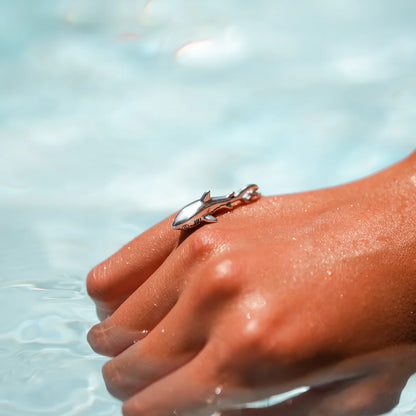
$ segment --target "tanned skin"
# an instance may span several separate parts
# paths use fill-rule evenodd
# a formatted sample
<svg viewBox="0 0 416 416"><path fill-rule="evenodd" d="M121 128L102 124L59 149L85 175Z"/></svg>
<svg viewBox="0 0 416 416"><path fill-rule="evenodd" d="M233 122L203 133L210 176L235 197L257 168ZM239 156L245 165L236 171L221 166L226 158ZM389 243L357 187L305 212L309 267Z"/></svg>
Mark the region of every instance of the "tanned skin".
<svg viewBox="0 0 416 416"><path fill-rule="evenodd" d="M207 416L217 411L225 416L377 415L387 411L396 405L406 381L416 370L416 151L410 157L375 175L349 184L311 192L267 197L219 215L217 223L205 225L190 232L171 230L173 215L140 235L91 271L87 280L88 292L95 302L102 322L91 329L87 339L96 352L113 357L102 369L109 392L124 401L123 412L126 416L163 416L172 415ZM263 409L235 409L245 403L263 399L301 386L311 386L306 393L278 405Z"/></svg>

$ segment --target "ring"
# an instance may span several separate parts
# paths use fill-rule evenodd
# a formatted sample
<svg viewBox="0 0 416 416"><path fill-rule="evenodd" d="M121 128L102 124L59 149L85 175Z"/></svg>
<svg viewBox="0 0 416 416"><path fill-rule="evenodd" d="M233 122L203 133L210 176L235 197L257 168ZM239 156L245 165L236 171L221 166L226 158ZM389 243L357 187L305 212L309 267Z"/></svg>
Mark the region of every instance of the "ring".
<svg viewBox="0 0 416 416"><path fill-rule="evenodd" d="M176 230L186 230L195 227L204 222L209 223L217 222L217 218L211 215L216 211L222 208L233 209L235 202L241 201L245 203L259 199L261 195L258 191L258 186L254 184L251 184L244 187L236 193L232 192L226 196L214 197L211 198L210 191L204 192L200 199L199 199L190 203L181 209L176 216L172 224L172 228Z"/></svg>

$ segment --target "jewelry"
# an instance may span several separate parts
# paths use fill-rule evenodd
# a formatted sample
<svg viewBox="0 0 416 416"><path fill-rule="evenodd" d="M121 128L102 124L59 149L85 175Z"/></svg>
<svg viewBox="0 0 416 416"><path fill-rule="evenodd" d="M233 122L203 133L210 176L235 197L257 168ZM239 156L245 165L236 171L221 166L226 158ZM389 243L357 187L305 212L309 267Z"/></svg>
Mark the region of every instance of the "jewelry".
<svg viewBox="0 0 416 416"><path fill-rule="evenodd" d="M241 201L245 203L259 199L261 194L257 192L259 186L252 184L244 187L236 194L233 192L225 196L215 197L210 197L210 190L204 193L199 200L194 201L187 205L178 212L172 224L172 228L176 230L186 230L194 227L203 222L210 223L217 222L217 218L212 215L210 215L221 208L233 209L235 202Z"/></svg>

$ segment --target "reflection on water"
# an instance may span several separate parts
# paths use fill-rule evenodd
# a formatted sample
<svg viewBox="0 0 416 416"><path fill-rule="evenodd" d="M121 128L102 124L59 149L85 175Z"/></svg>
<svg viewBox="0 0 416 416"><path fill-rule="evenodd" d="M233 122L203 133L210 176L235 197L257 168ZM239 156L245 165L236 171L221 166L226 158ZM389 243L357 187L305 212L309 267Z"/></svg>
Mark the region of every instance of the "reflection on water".
<svg viewBox="0 0 416 416"><path fill-rule="evenodd" d="M310 414L311 409L320 414L352 416L363 415L379 415L387 413L396 407L406 385L416 371L416 344L399 344L353 357L335 359L317 369L313 365L310 371L289 378L283 377L273 385L267 382L250 397L250 402L242 406L235 405L228 410L221 411L221 416L297 416ZM101 325L92 328L93 336L89 337L91 344L96 352L110 356L117 355L148 335L146 331L136 331L113 324L106 319ZM412 378L400 404L393 414L405 414L416 410L416 396L414 392L416 377ZM231 400L227 397L222 398L224 385L217 385L206 401L208 408L215 409L218 403L240 403L240 393L237 391ZM146 364L142 363L141 370L145 373Z"/></svg>
<svg viewBox="0 0 416 416"><path fill-rule="evenodd" d="M241 1L127 0L116 2L61 0L31 2L18 0L0 2L3 35L0 41L0 71L2 82L0 119L0 303L3 317L0 321L0 415L4 416L61 415L120 415L120 406L105 390L100 371L104 360L93 354L85 340L87 330L96 320L94 309L86 295L84 279L88 269L143 230L208 188L219 194L253 181L260 184L266 195L325 186L354 179L407 155L414 147L416 87L415 71L416 63L416 4L413 0L389 1L265 1L241 5ZM412 378L394 415L403 415L415 408L416 381Z"/></svg>
<svg viewBox="0 0 416 416"><path fill-rule="evenodd" d="M325 414L341 414L341 409L343 415L377 415L384 414L396 406L399 401L403 389L406 385L410 376L416 372L416 347L412 345L402 345L382 350L344 361L334 367L322 370L320 375L313 374L311 378L332 378L337 373L341 381L332 382L328 381L314 387L297 391L295 396L288 398L282 395L268 401L269 406L260 413L256 405L252 410L243 416L262 416L305 415L312 409ZM397 414L414 414L416 403L416 398L414 394L409 395L404 393L399 410L397 408ZM227 412L222 412L222 416L240 416L240 410L231 410Z"/></svg>

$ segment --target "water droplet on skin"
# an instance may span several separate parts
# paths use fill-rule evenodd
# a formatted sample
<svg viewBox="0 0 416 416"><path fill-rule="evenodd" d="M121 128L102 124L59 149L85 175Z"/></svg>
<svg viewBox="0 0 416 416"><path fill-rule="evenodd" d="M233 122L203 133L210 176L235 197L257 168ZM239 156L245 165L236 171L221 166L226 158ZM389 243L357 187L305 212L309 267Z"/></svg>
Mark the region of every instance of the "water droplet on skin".
<svg viewBox="0 0 416 416"><path fill-rule="evenodd" d="M138 336L133 340L133 344L134 344L146 337L149 331L147 330L140 330L142 331L138 331Z"/></svg>
<svg viewBox="0 0 416 416"><path fill-rule="evenodd" d="M162 328L161 333L165 333L165 329L163 329Z"/></svg>
<svg viewBox="0 0 416 416"><path fill-rule="evenodd" d="M215 393L217 396L221 394L223 389L223 386L220 385L215 388Z"/></svg>
<svg viewBox="0 0 416 416"><path fill-rule="evenodd" d="M220 264L216 266L215 271L216 269L216 275L220 278L227 276L230 271L232 271L233 263L229 260L225 260L220 263Z"/></svg>
<svg viewBox="0 0 416 416"><path fill-rule="evenodd" d="M292 240L296 240L296 237L292 237Z"/></svg>
<svg viewBox="0 0 416 416"><path fill-rule="evenodd" d="M327 273L330 277L332 275L332 271L328 270Z"/></svg>
<svg viewBox="0 0 416 416"><path fill-rule="evenodd" d="M149 332L148 330L143 330L139 331L139 333L141 336L141 338L145 337Z"/></svg>
<svg viewBox="0 0 416 416"><path fill-rule="evenodd" d="M266 306L266 301L262 295L261 293L257 292L251 294L244 297L243 301L244 309L247 310L251 311L258 310Z"/></svg>
<svg viewBox="0 0 416 416"><path fill-rule="evenodd" d="M128 245L127 250L131 250L131 247L129 246Z"/></svg>
<svg viewBox="0 0 416 416"><path fill-rule="evenodd" d="M248 312L246 316L247 318L248 319L250 320L251 318L251 314L249 313Z"/></svg>
<svg viewBox="0 0 416 416"><path fill-rule="evenodd" d="M249 334L250 333L257 330L258 326L258 321L255 319L250 319L246 326L245 327L244 332Z"/></svg>

